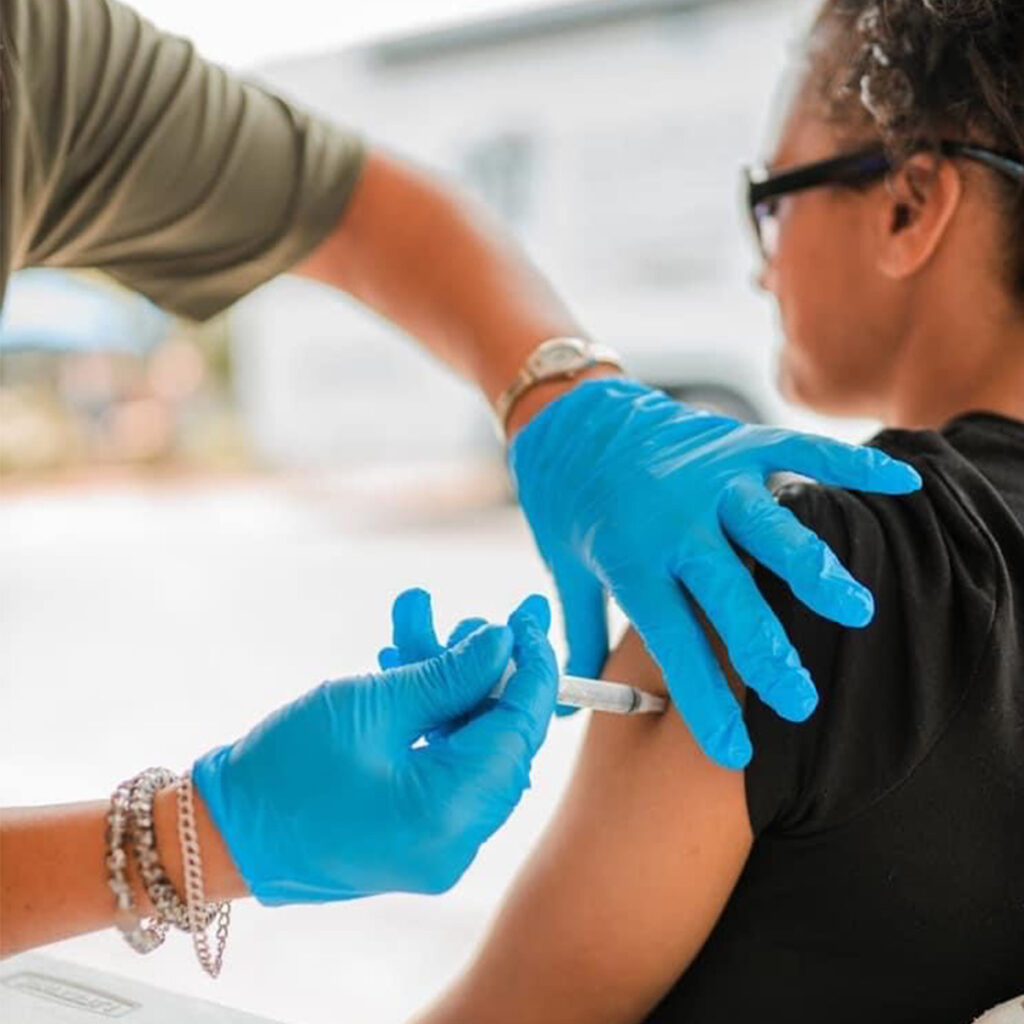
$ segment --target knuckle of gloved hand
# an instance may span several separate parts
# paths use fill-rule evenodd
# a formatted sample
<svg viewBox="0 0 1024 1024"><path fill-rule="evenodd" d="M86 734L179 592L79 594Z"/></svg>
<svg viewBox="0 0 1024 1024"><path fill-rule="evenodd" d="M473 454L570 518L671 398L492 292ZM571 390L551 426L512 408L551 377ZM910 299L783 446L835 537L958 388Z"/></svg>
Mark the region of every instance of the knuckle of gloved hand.
<svg viewBox="0 0 1024 1024"><path fill-rule="evenodd" d="M713 580L719 576L717 569L723 556L720 547L714 539L709 537L702 540L698 538L698 542L688 544L678 551L671 565L673 575L684 581L699 578Z"/></svg>
<svg viewBox="0 0 1024 1024"><path fill-rule="evenodd" d="M756 442L758 446L767 448L793 447L803 444L803 439L800 435L779 427L760 426L754 425L751 429L751 439Z"/></svg>
<svg viewBox="0 0 1024 1024"><path fill-rule="evenodd" d="M444 651L438 660L438 667L442 676L449 684L464 685L476 681L484 667L485 653L489 648L470 638L489 627L482 626L453 648Z"/></svg>
<svg viewBox="0 0 1024 1024"><path fill-rule="evenodd" d="M788 554L788 566L791 571L808 580L823 578L829 574L830 562L836 562L825 544L818 537L811 537L795 548L790 548Z"/></svg>
<svg viewBox="0 0 1024 1024"><path fill-rule="evenodd" d="M798 671L801 667L798 654L789 642L780 627L762 620L752 634L747 646L747 662L755 667L756 673L770 685L788 677L788 673Z"/></svg>
<svg viewBox="0 0 1024 1024"><path fill-rule="evenodd" d="M367 677L360 677L347 680L326 680L294 701L273 713L276 718L304 721L311 730L315 721L327 725L338 721L338 709L352 707L372 685ZM360 685L361 683L368 683L364 690Z"/></svg>
<svg viewBox="0 0 1024 1024"><path fill-rule="evenodd" d="M755 535L772 534L776 528L778 508L774 500L762 492L755 495L744 489L733 487L728 489L723 496L723 509L729 512L734 520L739 518L748 533Z"/></svg>
<svg viewBox="0 0 1024 1024"><path fill-rule="evenodd" d="M488 751L486 775L477 780L475 791L467 796L467 801L474 801L475 814L479 815L481 807L485 805L490 811L510 804L514 806L525 789L529 787L534 746L526 736L509 732L495 738ZM465 818L461 824L466 825Z"/></svg>
<svg viewBox="0 0 1024 1024"><path fill-rule="evenodd" d="M454 850L465 841L466 831L474 826L475 808L480 799L480 780L463 779L451 787L440 802L433 809L431 817L431 829L440 850L445 851L445 859L450 859Z"/></svg>
<svg viewBox="0 0 1024 1024"><path fill-rule="evenodd" d="M521 781L523 775L528 776L533 753L532 735L535 730L533 716L527 711L516 708L516 722L497 737L494 746L494 753L502 758L509 766L508 774L514 780L514 784Z"/></svg>
<svg viewBox="0 0 1024 1024"><path fill-rule="evenodd" d="M663 670L668 671L671 666L661 663L667 653L677 652L680 648L686 646L686 638L681 634L674 616L667 615L658 618L650 617L635 622L647 649L653 654Z"/></svg>
<svg viewBox="0 0 1024 1024"><path fill-rule="evenodd" d="M458 883L469 864L463 865L462 860L454 860L450 851L445 851L436 858L434 863L422 878L418 888L421 893L434 896L446 894Z"/></svg>
<svg viewBox="0 0 1024 1024"><path fill-rule="evenodd" d="M490 797L481 800L481 794L462 793L455 796L451 803L451 812L436 823L435 840L426 882L431 894L441 894L450 890L462 877L474 859L480 845L493 831L490 821L489 809L493 802Z"/></svg>
<svg viewBox="0 0 1024 1024"><path fill-rule="evenodd" d="M738 616L733 628L733 635L729 644L729 653L735 658L742 658L747 665L763 664L765 666L777 665L784 656L785 639L778 628L764 615L748 612Z"/></svg>
<svg viewBox="0 0 1024 1024"><path fill-rule="evenodd" d="M437 700L454 687L458 687L463 679L463 667L459 652L454 650L445 652L418 665L416 673L417 686L421 693L428 701Z"/></svg>

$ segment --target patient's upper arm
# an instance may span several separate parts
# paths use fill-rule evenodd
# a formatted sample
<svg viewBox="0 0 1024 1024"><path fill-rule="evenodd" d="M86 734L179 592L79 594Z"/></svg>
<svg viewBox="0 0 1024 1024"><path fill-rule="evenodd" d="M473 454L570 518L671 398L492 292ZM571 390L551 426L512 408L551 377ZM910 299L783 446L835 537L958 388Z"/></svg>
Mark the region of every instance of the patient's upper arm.
<svg viewBox="0 0 1024 1024"><path fill-rule="evenodd" d="M752 842L742 775L713 764L701 752L673 708L662 716L623 717L594 714L576 771L558 814L516 882L473 965L422 1022L472 1021L476 1024L499 1022L627 1022L643 1017L698 953L722 910L743 867ZM632 631L607 664L605 676L664 693L661 676Z"/></svg>

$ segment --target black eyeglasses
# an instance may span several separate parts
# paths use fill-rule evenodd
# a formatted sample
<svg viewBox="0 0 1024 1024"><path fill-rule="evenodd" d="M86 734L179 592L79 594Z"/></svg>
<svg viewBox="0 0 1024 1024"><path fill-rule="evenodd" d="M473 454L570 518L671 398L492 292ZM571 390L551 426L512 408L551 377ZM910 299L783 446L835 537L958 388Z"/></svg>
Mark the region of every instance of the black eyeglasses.
<svg viewBox="0 0 1024 1024"><path fill-rule="evenodd" d="M769 260L774 256L777 240L777 216L779 201L783 196L808 189L827 186L861 187L884 177L895 168L883 145L876 144L858 151L801 166L774 175L764 169L746 169L747 208L758 247L764 259ZM960 157L976 161L1024 186L1024 164L1019 159L972 144L945 140L938 143L937 152L946 157ZM922 143L917 152L931 147Z"/></svg>

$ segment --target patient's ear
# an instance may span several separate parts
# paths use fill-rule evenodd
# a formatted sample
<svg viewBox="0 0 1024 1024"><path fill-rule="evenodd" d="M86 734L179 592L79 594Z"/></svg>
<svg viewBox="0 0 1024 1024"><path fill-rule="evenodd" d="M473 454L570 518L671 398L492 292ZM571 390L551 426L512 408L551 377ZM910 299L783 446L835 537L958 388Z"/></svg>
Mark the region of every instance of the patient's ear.
<svg viewBox="0 0 1024 1024"><path fill-rule="evenodd" d="M904 280L916 274L926 266L940 245L963 196L963 183L960 171L952 160L939 158L931 154L921 153L911 157L887 178L886 189L881 191L877 213L877 266L884 275L894 280Z"/></svg>

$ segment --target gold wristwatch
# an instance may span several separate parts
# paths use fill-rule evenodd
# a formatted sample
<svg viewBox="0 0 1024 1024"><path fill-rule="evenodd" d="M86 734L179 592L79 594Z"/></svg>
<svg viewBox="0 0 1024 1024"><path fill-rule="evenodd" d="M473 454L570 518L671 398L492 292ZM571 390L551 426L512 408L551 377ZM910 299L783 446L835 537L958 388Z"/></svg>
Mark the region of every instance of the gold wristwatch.
<svg viewBox="0 0 1024 1024"><path fill-rule="evenodd" d="M607 364L623 370L621 356L610 347L575 337L556 337L542 343L531 353L514 381L499 395L494 404L495 415L502 435L506 434L509 415L516 402L529 390L540 383L551 380L569 380L597 364Z"/></svg>

